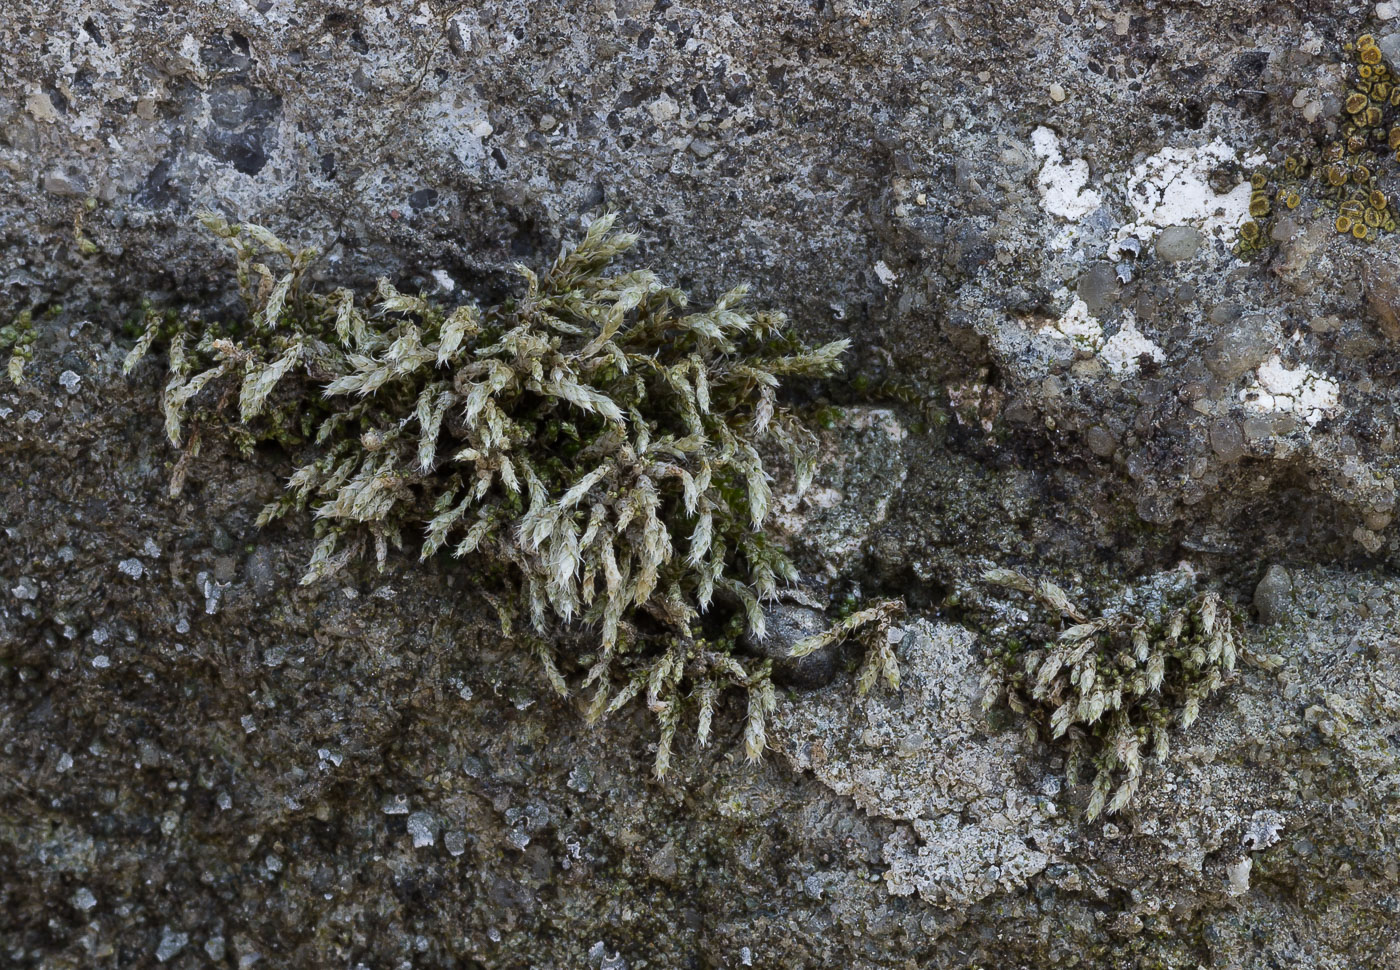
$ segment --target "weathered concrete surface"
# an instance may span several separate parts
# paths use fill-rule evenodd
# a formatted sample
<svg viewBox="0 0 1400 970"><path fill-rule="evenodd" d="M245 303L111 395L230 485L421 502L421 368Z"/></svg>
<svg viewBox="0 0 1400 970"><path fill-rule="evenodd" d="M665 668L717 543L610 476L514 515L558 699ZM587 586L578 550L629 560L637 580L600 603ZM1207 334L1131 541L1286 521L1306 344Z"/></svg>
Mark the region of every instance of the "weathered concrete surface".
<svg viewBox="0 0 1400 970"><path fill-rule="evenodd" d="M1241 186L1256 158L1324 144L1337 120L1341 44L1366 28L1388 37L1372 7L1266 2L1118 5L1027 3L556 4L60 2L0 8L0 315L51 305L25 386L0 388L0 961L17 966L1070 966L1395 966L1397 765L1394 540L1394 236L1363 246L1333 234L1308 205L1268 257L1246 264L1228 253ZM828 427L816 490L779 519L818 595L903 595L910 605L903 694L856 699L847 678L785 699L768 761L751 769L733 749L741 702L716 720L730 732L704 753L683 742L670 783L647 779L653 726L637 713L588 732L498 634L467 573L400 560L326 588L294 588L310 543L303 521L255 531L252 518L291 464L273 449L244 461L210 438L178 500L165 495L173 455L159 433L157 366L120 379L121 323L139 297L228 310L229 266L191 222L208 205L326 249L323 277L353 284L384 273L442 296L503 293L511 262L545 260L583 214L608 204L644 231L644 258L705 297L742 278L810 335L853 337L852 379L801 405ZM1058 790L1062 752L1024 742L1017 719L972 704L983 657L1008 632L972 578L989 562L1045 570L1089 602L1180 562L1274 625L1249 628L1252 647L1285 658L1277 672L1244 666L1120 819L1083 824L1081 789Z"/></svg>
<svg viewBox="0 0 1400 970"><path fill-rule="evenodd" d="M1362 582L1351 589L1360 610L1343 600L1350 579L1319 572L1302 575L1286 622L1251 647L1282 651L1283 665L1271 674L1249 667L1163 768L1151 771L1137 806L1123 817L1086 824L1074 810L1088 796L1063 792L1057 763L1044 749L982 719L976 639L959 627L914 625L901 646L906 682L900 697L876 696L852 705L849 693L834 687L783 710L784 747L788 760L874 816L899 821L882 848L887 888L896 895L918 894L945 924L967 934L993 924L1004 943L993 963L1015 954L1032 965L1221 965L1394 966L1400 963L1400 942L1392 931L1397 881L1393 828L1400 805L1400 773L1396 768L1395 717L1400 711L1400 656L1390 639L1398 597L1394 583ZM1330 941L1321 926L1351 926L1355 935ZM1200 949L1187 945L1188 925L1200 933Z"/></svg>
<svg viewBox="0 0 1400 970"><path fill-rule="evenodd" d="M1361 12L1269 1L1127 8L1048 4L783 3L769 9L645 2L343 5L283 3L68 3L10 12L0 24L0 159L6 296L15 304L226 290L214 248L192 229L191 212L210 205L328 250L325 272L347 281L383 272L428 288L492 289L515 259L548 256L584 211L610 205L644 228L649 259L705 291L742 277L794 312L811 333L856 332L862 370L940 405L953 397L988 420L1049 437L1130 482L1140 515L1157 524L1184 523L1198 547L1233 546L1242 503L1321 493L1308 537L1290 543L1390 555L1394 402L1382 377L1392 371L1392 245L1361 246L1331 232L1306 198L1267 266L1241 264L1229 254L1250 168L1299 148L1318 150L1337 129L1346 76L1340 45L1364 27ZM989 364L999 374L998 400L971 401ZM73 223L77 217L97 254L82 256Z"/></svg>

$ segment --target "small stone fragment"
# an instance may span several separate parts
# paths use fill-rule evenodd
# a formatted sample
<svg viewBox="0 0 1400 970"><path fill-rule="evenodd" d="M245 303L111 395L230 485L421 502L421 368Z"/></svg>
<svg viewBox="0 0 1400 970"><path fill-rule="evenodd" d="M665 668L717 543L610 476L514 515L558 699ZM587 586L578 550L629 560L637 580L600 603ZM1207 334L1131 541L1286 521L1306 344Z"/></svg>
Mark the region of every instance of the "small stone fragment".
<svg viewBox="0 0 1400 970"><path fill-rule="evenodd" d="M1274 436L1274 429L1272 424L1265 416L1252 415L1243 419L1242 428L1246 440L1252 444L1259 444L1267 441Z"/></svg>
<svg viewBox="0 0 1400 970"><path fill-rule="evenodd" d="M675 100L666 94L647 105L647 110L653 120L659 123L672 120L678 116L679 108Z"/></svg>
<svg viewBox="0 0 1400 970"><path fill-rule="evenodd" d="M1352 533L1352 538L1358 542L1369 553L1377 553L1385 542L1379 535L1363 526L1357 526Z"/></svg>
<svg viewBox="0 0 1400 970"><path fill-rule="evenodd" d="M1102 316L1120 301L1121 286L1115 269L1112 264L1103 261L1094 263L1080 279L1076 287L1077 296L1083 301L1091 315L1097 317Z"/></svg>
<svg viewBox="0 0 1400 970"><path fill-rule="evenodd" d="M805 638L822 632L829 624L822 612L799 604L780 602L767 611L767 635L762 641L748 636L745 641L749 648L774 660L773 678L777 684L805 689L813 689L827 685L835 676L838 666L840 643L834 643L796 660L787 656L794 644Z"/></svg>
<svg viewBox="0 0 1400 970"><path fill-rule="evenodd" d="M1400 64L1400 32L1393 32L1377 38L1377 46L1380 50L1386 62L1391 65Z"/></svg>
<svg viewBox="0 0 1400 970"><path fill-rule="evenodd" d="M1099 425L1095 425L1088 430L1085 435L1086 443L1093 454L1101 458L1111 458L1118 448L1118 442L1110 431Z"/></svg>
<svg viewBox="0 0 1400 970"><path fill-rule="evenodd" d="M1062 85L1056 82L1052 82L1049 87L1049 96L1053 102L1058 103L1063 102L1066 98L1066 92Z"/></svg>
<svg viewBox="0 0 1400 970"><path fill-rule="evenodd" d="M162 937L155 954L158 961L164 963L176 956L188 945L189 939L188 934L175 932L169 927L164 927Z"/></svg>
<svg viewBox="0 0 1400 970"><path fill-rule="evenodd" d="M1279 336L1279 326L1263 314L1245 314L1227 326L1206 351L1204 361L1207 368L1223 381L1232 381L1264 363L1273 352Z"/></svg>
<svg viewBox="0 0 1400 970"><path fill-rule="evenodd" d="M444 834L444 845L450 855L455 857L460 856L465 852L466 844L465 833L459 830L452 830Z"/></svg>
<svg viewBox="0 0 1400 970"><path fill-rule="evenodd" d="M1254 605L1261 623L1268 625L1278 622L1286 613L1291 603L1293 587L1292 580L1286 568L1277 564L1270 566L1256 588L1254 595Z"/></svg>
<svg viewBox="0 0 1400 970"><path fill-rule="evenodd" d="M407 821L407 830L413 841L414 848L420 848L429 847L435 844L437 823L433 815L425 811L418 811L410 815Z"/></svg>
<svg viewBox="0 0 1400 970"><path fill-rule="evenodd" d="M69 197L85 195L87 191L87 181L83 176L71 174L58 169L54 169L43 177L43 186L46 192L53 195Z"/></svg>
<svg viewBox="0 0 1400 970"><path fill-rule="evenodd" d="M1155 248L1158 257L1167 262L1179 262L1193 257L1198 251L1203 241L1203 237L1197 229L1187 226L1170 226L1163 229L1156 239Z"/></svg>
<svg viewBox="0 0 1400 970"><path fill-rule="evenodd" d="M1253 863L1251 858L1247 856L1242 858L1227 868L1229 883L1228 893L1232 896L1239 896L1248 892L1250 883L1250 875Z"/></svg>
<svg viewBox="0 0 1400 970"><path fill-rule="evenodd" d="M21 577L19 581L11 588L11 593L17 598L23 600L35 600L39 593L39 587L37 582L31 577Z"/></svg>
<svg viewBox="0 0 1400 970"><path fill-rule="evenodd" d="M1210 426L1210 441L1212 448L1218 456L1226 462L1235 462L1248 453L1244 435L1237 421L1228 417L1221 417Z"/></svg>

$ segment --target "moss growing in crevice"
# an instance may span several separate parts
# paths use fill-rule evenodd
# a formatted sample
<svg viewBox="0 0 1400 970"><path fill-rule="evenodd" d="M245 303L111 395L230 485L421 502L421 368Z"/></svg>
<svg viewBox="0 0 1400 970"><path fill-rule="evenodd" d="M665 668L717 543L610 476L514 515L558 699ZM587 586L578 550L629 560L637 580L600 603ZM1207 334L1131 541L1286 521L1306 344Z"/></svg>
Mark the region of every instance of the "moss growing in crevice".
<svg viewBox="0 0 1400 970"><path fill-rule="evenodd" d="M783 314L746 310L744 287L733 289L707 310L689 311L687 295L646 270L612 273L608 265L636 241L605 216L540 274L519 266L524 293L499 305L446 307L381 282L370 297L340 288L325 293L307 284L316 250L291 247L260 226L232 225L210 214L203 222L231 248L248 318L223 324L151 313L126 363L128 373L156 343L166 341L170 372L163 399L168 439L184 449L171 486L178 487L208 428L224 428L247 450L265 440L296 449L298 464L285 493L262 509L259 525L301 510L312 513L317 541L302 582L322 580L368 554L383 568L390 549L415 540L423 559L442 552L474 559L509 632L522 616L532 632L521 634L559 693L590 692L584 709L595 718L642 694L662 725L655 772L664 773L682 707L696 708L700 743L707 741L716 692L734 686L749 693L746 745L751 758L763 750L763 720L774 704L768 664L735 656L739 636L764 636L763 601L797 578L795 568L763 531L772 499L763 456L778 446L793 464L799 491L811 481L813 434L777 400L780 379L824 378L838 372L847 340L809 349L789 332ZM587 650L561 658L543 636L579 620L598 633Z"/></svg>
<svg viewBox="0 0 1400 970"><path fill-rule="evenodd" d="M0 355L7 355L6 373L10 381L17 386L24 383L24 371L26 364L34 358L34 348L38 335L34 318L36 310L28 308L19 312L11 322L0 327ZM52 304L45 312L50 319L61 313L61 307Z"/></svg>

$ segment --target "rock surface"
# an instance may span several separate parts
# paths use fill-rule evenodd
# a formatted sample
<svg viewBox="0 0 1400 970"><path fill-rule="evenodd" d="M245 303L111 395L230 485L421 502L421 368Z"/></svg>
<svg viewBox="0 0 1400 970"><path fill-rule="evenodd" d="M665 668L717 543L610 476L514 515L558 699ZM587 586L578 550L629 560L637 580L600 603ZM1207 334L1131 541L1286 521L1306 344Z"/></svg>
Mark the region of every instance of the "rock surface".
<svg viewBox="0 0 1400 970"><path fill-rule="evenodd" d="M955 967L1397 966L1400 674L1395 500L1400 240L1362 244L1336 233L1314 197L1272 227L1272 247L1252 262L1231 254L1254 168L1334 137L1347 78L1341 46L1367 29L1398 51L1391 10L1258 0L1128 5L943 3L524 3L62 0L0 9L0 319L35 308L39 338L23 384L0 389L0 961L8 966ZM736 747L743 700L726 698L708 750L681 738L670 781L648 778L655 724L629 710L590 731L498 628L469 571L402 558L322 587L295 585L312 542L303 520L255 530L253 519L292 465L274 448L246 460L211 438L175 498L167 490L175 455L161 435L157 365L120 377L124 324L140 300L230 311L230 267L192 218L204 206L322 247L324 280L359 285L381 274L444 299L505 294L512 262L540 263L591 214L611 206L644 232L641 257L705 298L745 278L811 338L851 336L850 378L795 404L824 429L815 489L780 505L777 524L820 599L899 595L911 610L898 635L902 690L856 697L839 650L784 694L764 764L749 767ZM975 578L993 562L1053 577L1091 603L1183 563L1249 615L1245 662L1120 816L1085 822L1086 786L1063 785L1064 751L1028 737L1017 715L980 709L982 671L1011 629Z"/></svg>

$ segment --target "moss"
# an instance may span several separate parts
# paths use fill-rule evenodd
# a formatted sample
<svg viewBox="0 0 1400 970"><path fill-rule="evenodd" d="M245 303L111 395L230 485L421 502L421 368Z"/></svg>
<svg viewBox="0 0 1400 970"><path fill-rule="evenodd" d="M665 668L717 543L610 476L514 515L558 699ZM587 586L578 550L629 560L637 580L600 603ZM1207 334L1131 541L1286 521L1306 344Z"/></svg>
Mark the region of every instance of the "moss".
<svg viewBox="0 0 1400 970"><path fill-rule="evenodd" d="M1168 756L1172 725L1188 730L1199 715L1201 704L1222 685L1236 664L1237 644L1234 615L1213 591L1196 595L1171 590L1155 611L1116 611L1092 618L1070 601L1066 593L1052 582L1032 579L1007 569L992 569L983 576L988 583L1028 595L1059 625L1069 622L1052 641L1033 649L1024 649L1018 640L1008 640L994 656L986 683L985 710L1004 700L1010 709L1029 718L1032 732L1068 742L1067 782L1077 784L1080 767L1089 762L1097 769L1085 817L1092 819L1104 811L1114 814L1129 805L1142 777L1142 755L1150 749L1159 762Z"/></svg>
<svg viewBox="0 0 1400 970"><path fill-rule="evenodd" d="M260 526L293 512L311 512L317 541L301 582L321 581L368 555L383 569L389 550L416 538L420 557L471 557L477 575L501 574L502 582L487 590L505 629L535 654L548 682L562 695L587 692L586 715L596 719L640 695L662 727L654 769L664 775L682 709L695 710L699 744L707 742L717 692L737 687L749 697L744 744L754 759L764 750L764 720L775 704L769 662L740 659L739 635L764 636L763 602L797 576L791 562L763 533L771 502L764 455L779 449L792 461L799 492L813 477L813 433L777 401L780 380L822 378L838 372L846 340L811 349L795 339L781 313L747 310L742 286L702 311L689 310L689 297L646 270L614 272L608 266L636 242L605 216L540 274L519 266L523 293L497 306L443 306L380 281L374 294L317 290L306 281L316 250L291 247L260 226L232 225L212 215L203 221L232 250L247 317L219 322L146 310L127 372L157 343L167 346L170 374L163 396L167 437L183 451L171 479L177 491L205 433L223 432L246 454L265 441L291 449L299 461L285 494L262 509ZM544 637L581 622L598 636L575 654L560 656Z"/></svg>
<svg viewBox="0 0 1400 970"><path fill-rule="evenodd" d="M19 312L12 322L0 328L0 355L8 351L7 376L14 385L21 385L24 381L23 373L26 363L34 358L34 348L38 335L34 319L35 311L30 307ZM61 307L51 306L45 313L51 318L61 312Z"/></svg>

